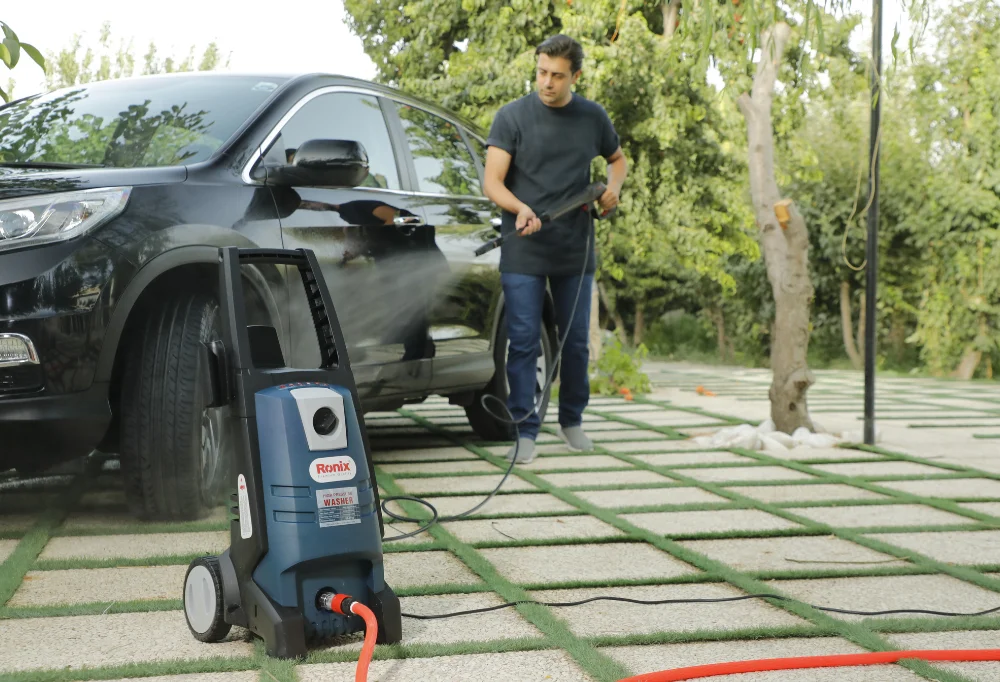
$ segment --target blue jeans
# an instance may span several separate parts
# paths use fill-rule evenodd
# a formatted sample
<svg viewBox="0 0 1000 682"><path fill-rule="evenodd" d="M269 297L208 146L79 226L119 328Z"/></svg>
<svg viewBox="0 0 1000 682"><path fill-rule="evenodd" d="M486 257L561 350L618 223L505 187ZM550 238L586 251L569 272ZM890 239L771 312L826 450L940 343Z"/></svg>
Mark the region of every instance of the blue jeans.
<svg viewBox="0 0 1000 682"><path fill-rule="evenodd" d="M535 408L536 381L540 389L548 377L537 375L537 357L541 351L542 315L546 284L546 277L513 273L502 273L502 283L505 299L508 337L510 346L507 362L507 373L510 390L508 408L514 420L526 419L517 425L520 437L536 438L540 427L540 420ZM548 277L554 303L558 338L557 344L566 336L560 363L559 422L564 428L581 425L583 412L589 401L589 330L593 275L584 275L578 301L577 290L581 283L580 276ZM566 329L572 314L572 326ZM557 345L552 350L553 354L559 350ZM551 375L552 366L545 371Z"/></svg>

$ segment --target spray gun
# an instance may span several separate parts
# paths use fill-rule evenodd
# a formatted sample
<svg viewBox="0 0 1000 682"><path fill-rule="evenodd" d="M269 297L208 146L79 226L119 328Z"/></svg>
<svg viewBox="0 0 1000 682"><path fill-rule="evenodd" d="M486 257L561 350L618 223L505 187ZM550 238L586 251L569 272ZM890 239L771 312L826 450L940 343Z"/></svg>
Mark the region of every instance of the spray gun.
<svg viewBox="0 0 1000 682"><path fill-rule="evenodd" d="M598 182L591 184L585 189L568 199L562 204L553 210L544 212L538 217L543 225L551 222L573 211L581 209L590 212L594 219L608 219L615 213L616 207L602 213L599 208L598 201L607 189L603 183ZM475 250L476 256L480 256L501 245L512 233L493 238Z"/></svg>

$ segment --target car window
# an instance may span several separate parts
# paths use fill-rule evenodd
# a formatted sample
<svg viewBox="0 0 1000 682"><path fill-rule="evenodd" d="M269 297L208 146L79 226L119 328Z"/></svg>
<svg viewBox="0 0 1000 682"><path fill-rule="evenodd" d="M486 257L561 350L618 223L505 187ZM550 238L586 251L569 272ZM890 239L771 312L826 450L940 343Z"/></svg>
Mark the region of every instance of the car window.
<svg viewBox="0 0 1000 682"><path fill-rule="evenodd" d="M437 194L476 196L483 194L478 173L471 154L459 130L454 124L424 110L404 104L397 104L399 113L413 159L416 171L419 191Z"/></svg>
<svg viewBox="0 0 1000 682"><path fill-rule="evenodd" d="M209 159L272 94L285 80L201 73L102 81L72 86L29 97L0 108L0 163L66 163L130 168L192 164Z"/></svg>
<svg viewBox="0 0 1000 682"><path fill-rule="evenodd" d="M265 155L264 163L268 165L284 164L293 161L296 149L305 142L314 139L340 139L360 142L367 152L369 163L369 176L360 185L387 189L401 189L399 177L387 127L377 100L374 96L351 93L328 93L314 98L303 105L283 127Z"/></svg>

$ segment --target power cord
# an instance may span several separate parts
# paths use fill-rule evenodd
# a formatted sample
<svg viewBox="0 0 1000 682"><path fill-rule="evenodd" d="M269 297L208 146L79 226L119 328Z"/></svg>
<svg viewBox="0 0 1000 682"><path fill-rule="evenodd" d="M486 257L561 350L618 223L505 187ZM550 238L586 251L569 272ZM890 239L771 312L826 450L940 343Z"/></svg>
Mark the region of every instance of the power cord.
<svg viewBox="0 0 1000 682"><path fill-rule="evenodd" d="M797 602L821 611L860 616L877 616L907 613L955 617L974 617L1000 612L1000 607L973 613L960 613L918 609L899 609L880 611L861 611L818 606L776 594L751 594L751 595L723 598L702 598L647 600L608 596L599 596L572 602L544 602L529 600L506 602L500 605L442 614L425 615L402 613L404 617L423 620L433 620L495 611L519 605L538 605L550 607L568 607L579 606L598 601L615 601L643 605L655 605L732 602L754 599L772 599L790 602Z"/></svg>
<svg viewBox="0 0 1000 682"><path fill-rule="evenodd" d="M402 495L385 497L382 502L382 509L385 514L398 521L414 523L420 523L425 520L396 514L387 508L388 503L399 500L405 500L418 503L428 508L432 514L431 520L415 531L383 539L383 543L401 540L421 534L437 523L462 519L473 513L482 507L497 494L511 473L517 461L520 440L518 425L527 419L532 413L528 413L515 421L506 404L494 395L485 394L480 401L482 406L494 419L513 426L515 447L509 465L500 482L479 504L459 514L445 517L439 516L438 510L429 502L420 498ZM587 243L584 253L583 266L580 272L578 287L566 330L553 357L551 373L547 377L540 396L534 404L534 412L538 411L553 382L562 352L577 309L589 257L592 235L594 228L592 221L587 234ZM487 398L499 403L507 417L499 416L487 406ZM603 215L604 219L610 216L610 212Z"/></svg>

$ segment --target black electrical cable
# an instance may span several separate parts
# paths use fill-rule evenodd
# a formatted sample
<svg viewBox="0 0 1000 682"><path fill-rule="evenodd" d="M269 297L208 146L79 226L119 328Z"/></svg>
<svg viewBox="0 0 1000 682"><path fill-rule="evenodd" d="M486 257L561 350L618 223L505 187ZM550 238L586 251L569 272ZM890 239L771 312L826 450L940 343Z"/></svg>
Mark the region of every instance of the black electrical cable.
<svg viewBox="0 0 1000 682"><path fill-rule="evenodd" d="M520 438L518 426L530 416L531 412L514 421L508 407L498 398L489 394L483 395L480 402L484 409L494 418L513 427L514 433L514 452L504 476L498 484L479 504L459 514L441 518L436 508L425 500L410 496L393 496L385 497L382 502L382 509L385 514L398 521L420 523L425 520L396 514L387 508L388 503L397 500L409 500L420 504L430 509L432 513L432 519L423 526L414 531L383 539L383 543L401 540L421 534L437 523L462 519L478 510L498 493L516 464ZM593 221L587 234L587 243L574 304L563 337L553 358L551 373L547 377L538 402L534 404L537 412L555 377L555 371L576 312L588 263L592 233L594 230ZM486 403L488 398L500 404L507 416L501 417L491 410Z"/></svg>
<svg viewBox="0 0 1000 682"><path fill-rule="evenodd" d="M744 596L721 598L704 598L645 600L621 597L599 596L573 602L543 602L528 600L509 602L500 605L443 614L425 615L402 613L403 617L424 620L440 619L489 612L520 605L539 605L551 607L569 607L583 605L597 601L616 601L644 605L655 605L733 602L754 599L773 599L791 602L797 602L818 610L851 615L870 616L892 615L904 613L959 617L974 617L1000 612L1000 607L973 613L959 613L918 609L898 609L882 611L861 611L818 606L776 594L754 594Z"/></svg>

